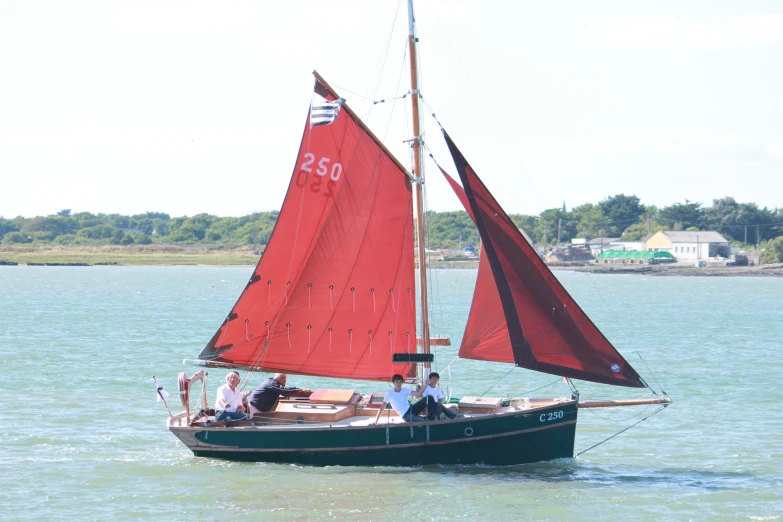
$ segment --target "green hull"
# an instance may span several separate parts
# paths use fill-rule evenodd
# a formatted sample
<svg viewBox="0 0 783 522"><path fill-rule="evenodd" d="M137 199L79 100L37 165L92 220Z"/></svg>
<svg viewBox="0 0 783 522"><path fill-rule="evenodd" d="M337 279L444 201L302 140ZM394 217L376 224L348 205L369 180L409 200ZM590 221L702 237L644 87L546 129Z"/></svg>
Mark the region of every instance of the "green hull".
<svg viewBox="0 0 783 522"><path fill-rule="evenodd" d="M170 428L197 456L246 461L260 461L323 466L332 465L361 466L408 466L442 464L471 464L510 465L572 457L577 417L577 404L572 401L552 407L497 415L480 416L456 420L355 427L339 426L265 426L241 428Z"/></svg>

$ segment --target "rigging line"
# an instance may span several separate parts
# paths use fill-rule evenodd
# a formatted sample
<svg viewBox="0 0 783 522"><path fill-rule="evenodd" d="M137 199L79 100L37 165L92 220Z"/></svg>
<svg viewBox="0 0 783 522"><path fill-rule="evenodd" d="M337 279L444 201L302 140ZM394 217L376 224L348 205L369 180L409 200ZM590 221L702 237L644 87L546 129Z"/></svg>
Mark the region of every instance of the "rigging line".
<svg viewBox="0 0 783 522"><path fill-rule="evenodd" d="M433 275L435 287L435 291L433 293L433 302L435 302L437 296L437 311L439 316L439 322L436 323L440 327L445 324L443 317L442 299L440 297L439 280L438 270L432 270ZM432 306L432 313L433 317L435 316L436 308L435 306Z"/></svg>
<svg viewBox="0 0 783 522"><path fill-rule="evenodd" d="M434 18L444 37L464 71L485 109L494 123L496 128L509 150L517 165L528 181L533 191L541 202L542 208L546 209L546 205L537 190L530 177L522 166L518 158L518 154L514 153L508 140L503 133L498 123L481 94L472 78L457 52L447 35L434 11L427 1L426 2L431 11Z"/></svg>
<svg viewBox="0 0 783 522"><path fill-rule="evenodd" d="M430 340L432 337L432 332L440 324L435 319L435 293L433 285L433 281L436 277L434 270L429 263L429 259L426 250L429 243L430 232L428 214L428 192L426 183L422 185L422 204L424 212L422 216L423 222L425 252L424 257L427 272L428 294L428 310L429 330ZM421 170L420 177L424 178L425 174L425 164L422 160L420 167ZM438 347L430 345L430 351L437 356ZM420 145L424 142L422 138ZM424 341L422 339L422 347Z"/></svg>
<svg viewBox="0 0 783 522"><path fill-rule="evenodd" d="M519 393L519 395L526 395L541 390L559 383L562 381L562 378L559 378L554 381L548 384L547 384L535 389L526 391Z"/></svg>
<svg viewBox="0 0 783 522"><path fill-rule="evenodd" d="M490 391L514 370L518 367L515 365L502 377L494 384L481 395L478 399L480 399Z"/></svg>
<svg viewBox="0 0 783 522"><path fill-rule="evenodd" d="M644 224L645 220L638 218L631 218L623 220L597 220L592 222L599 226L604 226L621 225L629 223L634 224ZM579 220L568 220L560 219L561 224L578 224L582 222ZM527 216L537 220L542 220L542 216ZM545 225L554 224L554 221L543 220ZM600 204L596 204L595 206L600 208ZM554 211L558 209L553 206Z"/></svg>
<svg viewBox="0 0 783 522"><path fill-rule="evenodd" d="M444 370L447 374L447 389L448 393L447 402L452 398L452 379L450 371L450 366L459 358L456 355L449 363Z"/></svg>
<svg viewBox="0 0 783 522"><path fill-rule="evenodd" d="M372 97L368 97L355 92L351 90L341 86L333 83L332 85L335 89L339 89L341 92L345 92L366 100L370 101L374 105L381 104L386 102L390 102L395 100L404 99L411 94L410 90L404 94L394 97L380 99L376 99ZM365 116L361 118L364 120L367 117Z"/></svg>
<svg viewBox="0 0 783 522"><path fill-rule="evenodd" d="M441 130L442 132L444 129L444 127L436 116L434 111L427 101L425 100L423 95L420 92L420 99L424 104L426 106L430 113L430 115L435 121Z"/></svg>
<svg viewBox="0 0 783 522"><path fill-rule="evenodd" d="M432 336L432 332L437 330L440 324L436 319L436 308L435 304L436 300L440 303L439 293L435 293L440 290L437 284L437 274L428 261L428 257L426 252L426 248L429 244L430 231L429 224L429 220L426 216L428 207L428 191L423 187L424 214L425 240L425 262L427 263L428 285L429 287L428 296L429 334L431 342ZM438 345L434 346L430 345L430 350L437 361ZM424 162L422 162L422 172L424 172Z"/></svg>
<svg viewBox="0 0 783 522"><path fill-rule="evenodd" d="M437 298L437 311L439 315L439 322L437 323L441 328L445 323L443 316L442 300L440 296L439 279L438 271L431 268L431 273L434 277L435 291L430 294L432 294L431 303L432 315L434 320L436 309L434 304ZM430 238L429 220L427 220L427 238Z"/></svg>
<svg viewBox="0 0 783 522"><path fill-rule="evenodd" d="M331 83L332 86L341 93L345 92L357 97L374 102L374 99L371 97L365 96L335 83ZM365 117L360 118L364 120L366 116Z"/></svg>
<svg viewBox="0 0 783 522"><path fill-rule="evenodd" d="M606 301L601 293L596 286L593 280L590 276L589 272L585 272L591 285L602 301L625 338L635 350L638 356L638 351L633 341L627 333L618 319ZM653 388L643 380L642 380L652 392L657 394ZM662 387L660 391L663 391ZM619 355L622 357L622 354Z"/></svg>
<svg viewBox="0 0 783 522"><path fill-rule="evenodd" d="M642 422L648 419L654 415L665 409L668 405L664 405L635 423L629 426L609 437L578 453L574 455L575 458L586 452L611 439L619 435Z"/></svg>
<svg viewBox="0 0 783 522"><path fill-rule="evenodd" d="M407 45L404 50L403 57L400 67L397 84L395 90L399 90L404 74L405 59L407 58ZM382 141L385 141L388 135L391 124L392 118L390 114L384 133ZM392 107L391 111L392 115L397 105L397 99L393 99Z"/></svg>
<svg viewBox="0 0 783 522"><path fill-rule="evenodd" d="M376 67L368 83L367 91L372 93L372 97L375 98L380 87L392 44L394 32L402 3L402 0L398 0L397 5L391 26L388 33L385 44L380 54L381 55L376 63ZM375 104L369 104L364 113L362 119L368 119ZM375 82L374 91L372 86L373 82ZM369 100L371 98L362 97ZM377 76L377 80L373 79Z"/></svg>
<svg viewBox="0 0 783 522"><path fill-rule="evenodd" d="M657 384L658 384L661 391L664 395L668 396L668 395L663 388L661 383L658 379L656 375L652 370L647 364L645 360L642 357L638 350L635 350L635 352L640 359L651 374L655 380ZM656 392L650 388L653 392L654 393Z"/></svg>
<svg viewBox="0 0 783 522"><path fill-rule="evenodd" d="M423 147L426 149L429 156L439 169L446 171L440 164L435 157L431 150L426 143L422 143Z"/></svg>
<svg viewBox="0 0 783 522"><path fill-rule="evenodd" d="M380 104L384 103L388 101L392 101L400 99L405 99L410 93L411 95L411 91L408 91L408 92L402 95L396 97L377 100L373 100L373 105Z"/></svg>
<svg viewBox="0 0 783 522"><path fill-rule="evenodd" d="M421 217L423 221L422 226L424 233L424 244L425 248L424 257L425 267L427 272L428 294L428 318L430 325L430 333L435 325L433 305L433 271L430 265L427 253L428 240L430 236L429 223L427 216L428 205L427 190L426 184L422 184L422 205L423 213ZM425 176L424 162L421 162L419 175L423 180ZM422 347L424 342L422 338Z"/></svg>
<svg viewBox="0 0 783 522"><path fill-rule="evenodd" d="M764 224L760 223L756 223L736 224L732 225L720 224L714 226L717 228L741 228L746 226L749 227L764 227L777 226L783 224L783 221L779 222L768 223ZM672 223L679 222L675 219L656 216L654 219L657 221L666 221ZM698 225L698 223L687 222L686 224Z"/></svg>
<svg viewBox="0 0 783 522"><path fill-rule="evenodd" d="M444 369L444 371L450 371L450 367L459 357L457 354L448 364Z"/></svg>
<svg viewBox="0 0 783 522"><path fill-rule="evenodd" d="M427 267L429 287L430 291L428 295L430 323L430 333L437 327L442 327L441 325L445 324L443 317L442 300L440 299L439 282L439 278L437 270L433 269L428 262ZM429 242L430 233L429 220L427 216L428 202L428 192L425 185L423 195L425 214L424 220L425 232L425 249ZM435 356L439 350L438 346L436 344L434 352ZM436 321L436 309L440 316L439 321ZM425 258L427 257L425 250Z"/></svg>
<svg viewBox="0 0 783 522"><path fill-rule="evenodd" d="M397 99L391 99L392 103L389 116L383 136L380 138L382 142L385 142L389 132L394 113L397 107ZM407 46L404 49L396 86L394 91L399 91L404 74L404 70L407 54ZM369 115L376 104L374 102L367 111L365 116L369 121ZM380 82L374 94L374 96L377 95L377 91L380 86Z"/></svg>

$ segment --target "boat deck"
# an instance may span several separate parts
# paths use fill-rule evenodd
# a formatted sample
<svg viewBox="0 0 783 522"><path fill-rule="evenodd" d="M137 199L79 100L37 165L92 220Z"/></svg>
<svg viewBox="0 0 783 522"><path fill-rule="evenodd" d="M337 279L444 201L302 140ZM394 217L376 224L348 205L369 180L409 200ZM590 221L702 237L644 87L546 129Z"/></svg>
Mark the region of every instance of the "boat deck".
<svg viewBox="0 0 783 522"><path fill-rule="evenodd" d="M189 423L185 412L175 415L169 419L169 427L181 427L253 429L257 428L272 429L277 428L286 429L294 425L301 428L346 427L361 427L373 425L384 396L379 394L364 396L354 393L345 404L337 404L312 402L307 398L296 398L280 401L273 412L257 414L249 420L238 422L214 422L214 410L203 410ZM544 408L572 400L568 398L511 398L463 397L458 404L449 404L451 411L459 414L463 420ZM387 408L378 421L378 425L392 425L406 423L392 410ZM454 422L442 416L442 420L431 420L427 423Z"/></svg>

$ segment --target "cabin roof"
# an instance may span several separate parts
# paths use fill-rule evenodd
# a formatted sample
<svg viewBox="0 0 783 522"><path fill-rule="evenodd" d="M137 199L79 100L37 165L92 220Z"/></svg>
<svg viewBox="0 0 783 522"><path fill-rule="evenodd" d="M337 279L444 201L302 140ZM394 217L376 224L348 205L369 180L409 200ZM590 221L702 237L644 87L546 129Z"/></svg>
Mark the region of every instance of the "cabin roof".
<svg viewBox="0 0 783 522"><path fill-rule="evenodd" d="M661 231L672 243L729 243L726 239L716 231Z"/></svg>

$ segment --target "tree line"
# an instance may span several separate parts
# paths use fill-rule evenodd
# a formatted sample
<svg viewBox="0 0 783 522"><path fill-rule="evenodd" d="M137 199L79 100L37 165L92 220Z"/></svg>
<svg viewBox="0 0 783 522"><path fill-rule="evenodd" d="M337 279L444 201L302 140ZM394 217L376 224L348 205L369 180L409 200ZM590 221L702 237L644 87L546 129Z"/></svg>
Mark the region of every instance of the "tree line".
<svg viewBox="0 0 783 522"><path fill-rule="evenodd" d="M155 243L189 245L217 245L230 247L266 245L280 211L259 212L240 217L220 217L208 214L172 218L167 213L153 212L128 216L117 214L94 214L87 212L73 213L67 208L53 215L29 218L19 217L11 219L0 218L0 238L3 244L22 244L27 243L65 245L126 245Z"/></svg>
<svg viewBox="0 0 783 522"><path fill-rule="evenodd" d="M731 242L755 245L783 236L783 208L770 209L760 208L754 203L740 203L729 197L714 200L708 208L697 202L686 201L659 208L653 205L643 205L638 197L619 194L608 197L597 204L588 203L566 210L565 204L560 208L546 209L539 216L515 214L509 216L536 244L553 246L559 243L568 243L575 238L619 237L629 241L644 241L659 230L716 230ZM464 212L450 212L440 213L430 212L428 216L429 243L435 248L440 247L454 248L458 246L460 234L464 243L478 243L478 235L468 215Z"/></svg>
<svg viewBox="0 0 783 522"><path fill-rule="evenodd" d="M587 203L567 210L565 204L560 208L547 209L538 215L510 214L514 223L525 231L534 243L549 245L568 243L574 238L619 237L631 241L641 241L660 230L716 230L730 241L752 245L770 242L778 237L783 246L783 208L760 208L754 203L741 203L730 197L713 200L711 207L687 200L661 208L642 204L639 197L620 194L605 198L597 204ZM259 212L240 217L220 217L208 214L172 218L167 213L151 212L135 215L75 213L65 209L48 216L0 218L0 238L3 244L114 245L148 244L152 243L233 247L250 246L260 247L267 244L280 211ZM435 249L447 248L452 249L479 243L478 231L465 211L441 212L429 211L427 215L428 244Z"/></svg>

